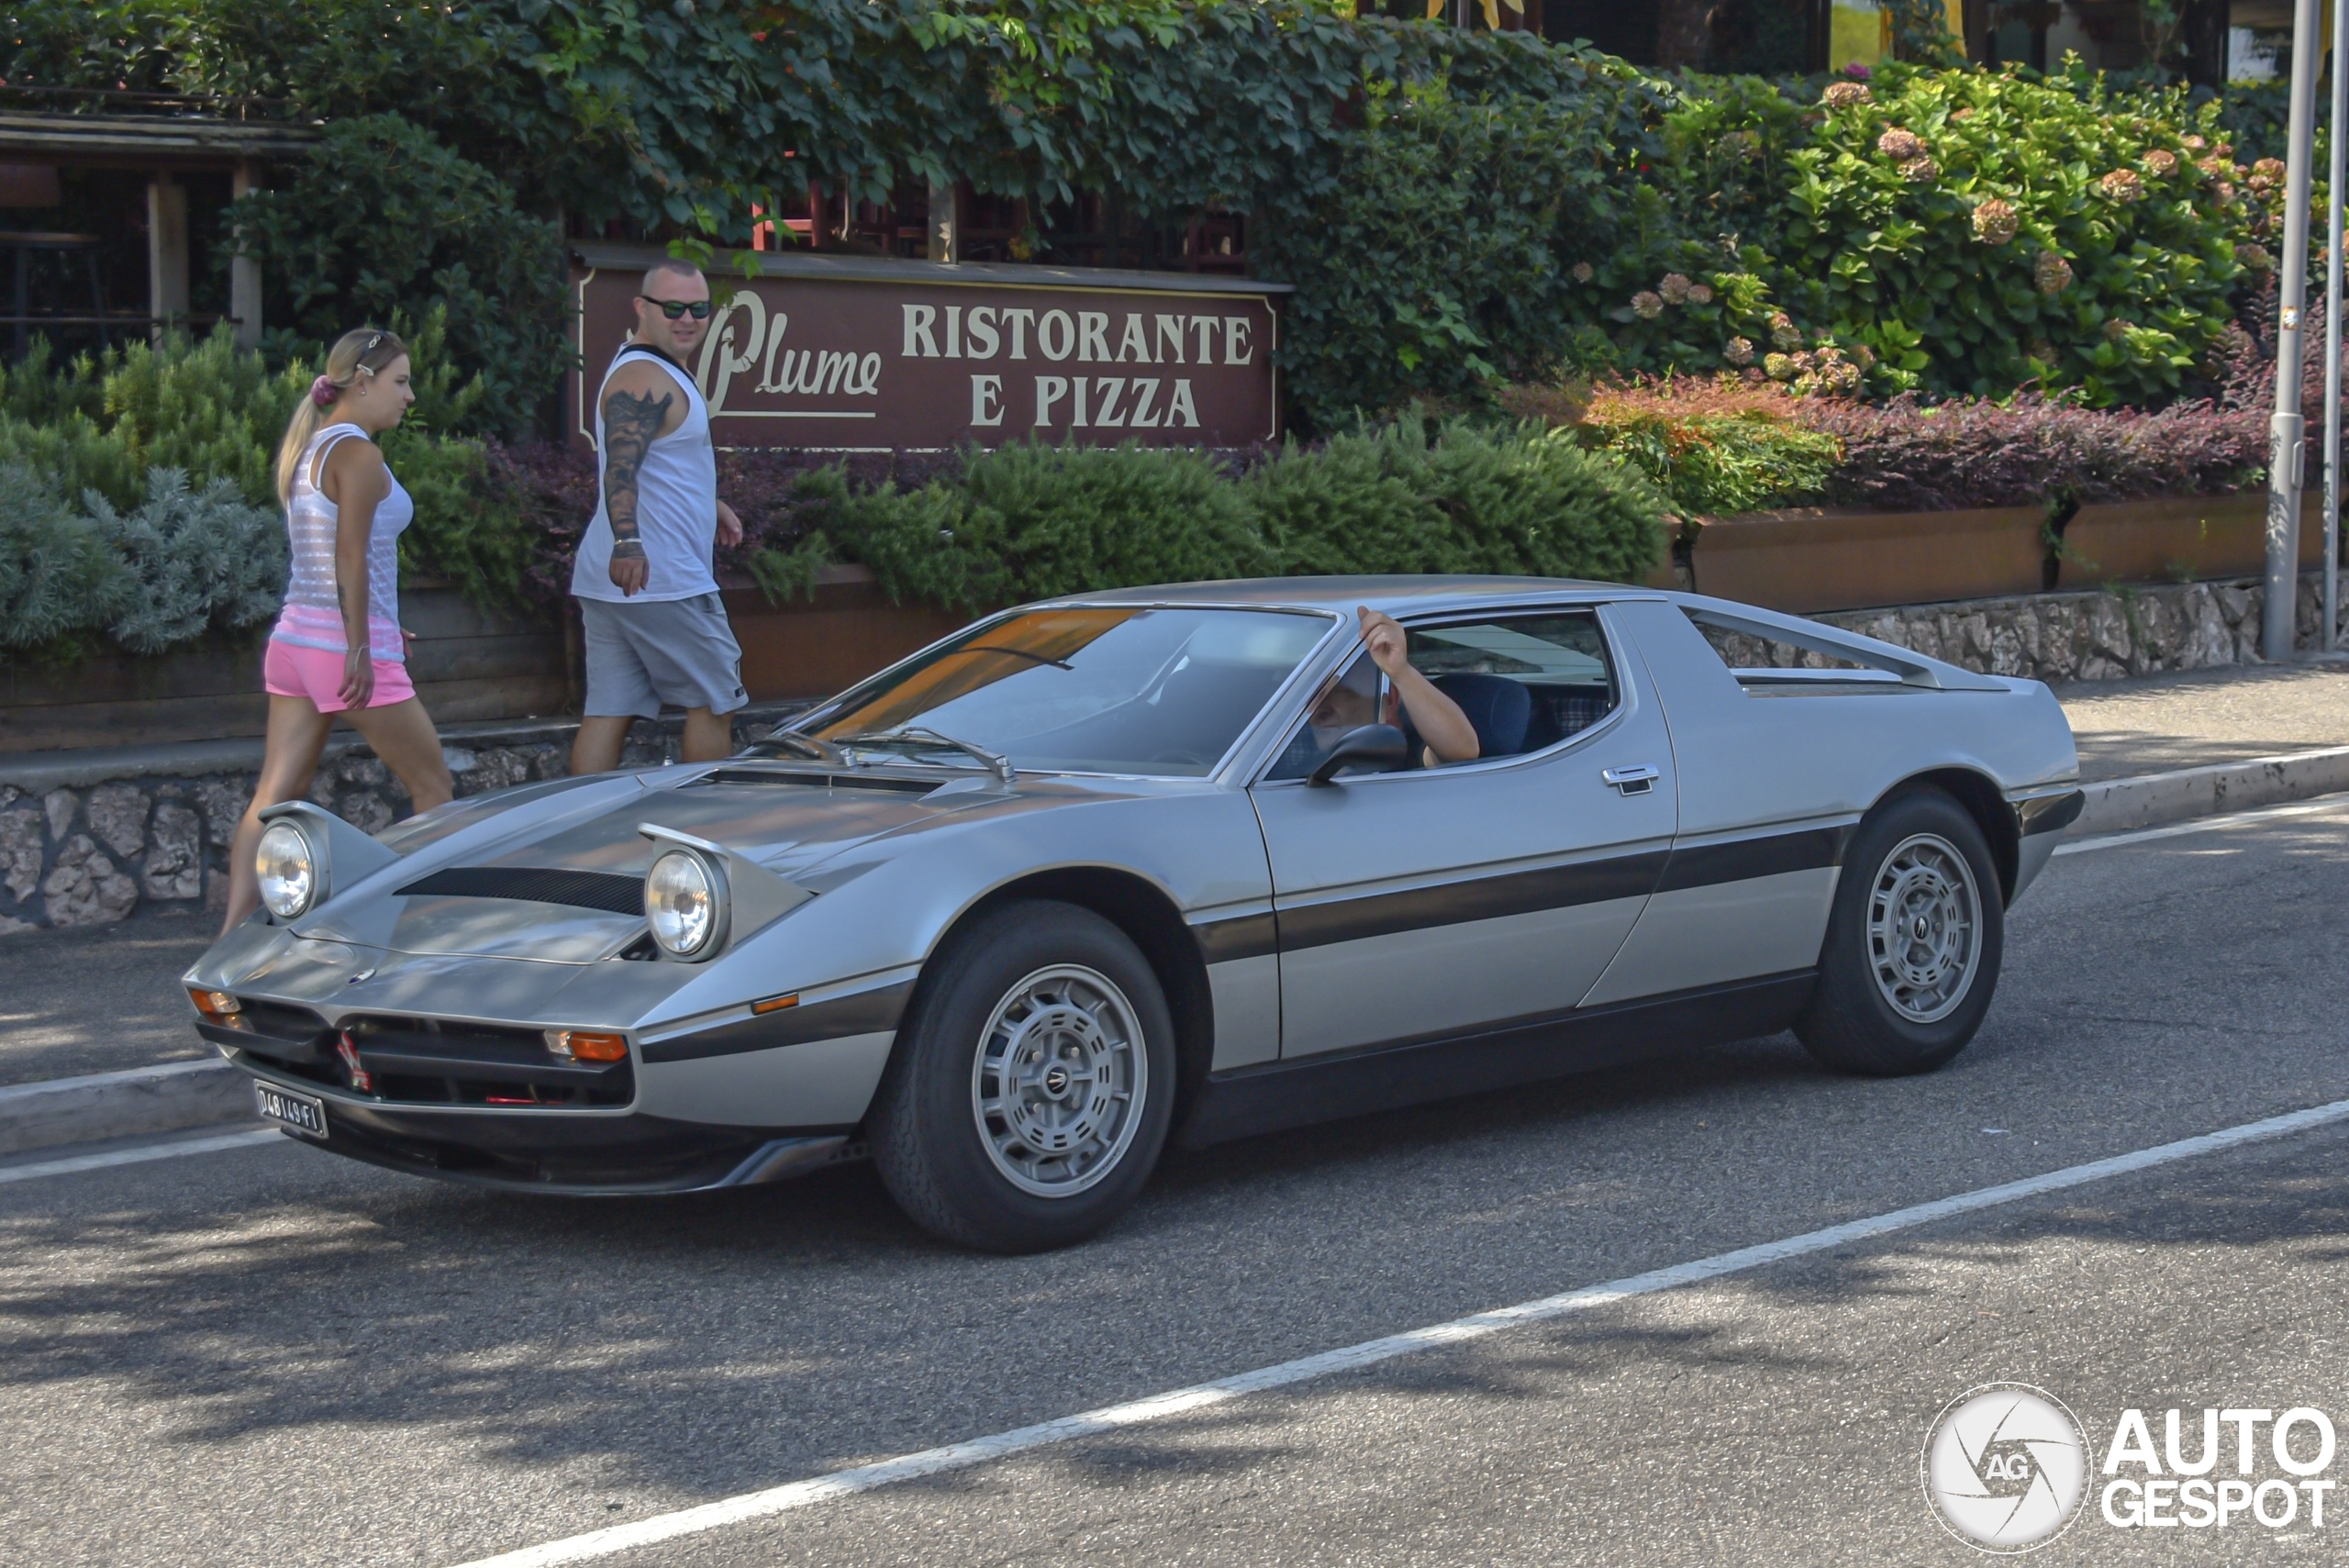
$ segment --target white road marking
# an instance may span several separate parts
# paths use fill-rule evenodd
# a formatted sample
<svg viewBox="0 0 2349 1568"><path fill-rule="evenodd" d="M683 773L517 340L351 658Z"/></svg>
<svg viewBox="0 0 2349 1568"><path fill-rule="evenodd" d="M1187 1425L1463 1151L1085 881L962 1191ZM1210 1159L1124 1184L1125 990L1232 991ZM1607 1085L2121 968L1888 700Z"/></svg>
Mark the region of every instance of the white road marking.
<svg viewBox="0 0 2349 1568"><path fill-rule="evenodd" d="M0 1184L10 1183L244 1147L284 1140L284 1134L265 1129L177 1141L151 1143L97 1153L0 1167Z"/></svg>
<svg viewBox="0 0 2349 1568"><path fill-rule="evenodd" d="M2349 797L2334 795L2312 801L2275 806L2243 812L2219 814L2175 824L2094 837L2059 844L2053 853L2058 856L2086 852L2199 832L2256 825L2276 819L2349 809Z"/></svg>
<svg viewBox="0 0 2349 1568"><path fill-rule="evenodd" d="M1534 1300L1029 1427L941 1447L475 1561L462 1568L544 1568L589 1561L1053 1445L1184 1415L1241 1396L1475 1340L1498 1332L1844 1246L1958 1216L2349 1119L2348 1099L1945 1198L1544 1298Z"/></svg>

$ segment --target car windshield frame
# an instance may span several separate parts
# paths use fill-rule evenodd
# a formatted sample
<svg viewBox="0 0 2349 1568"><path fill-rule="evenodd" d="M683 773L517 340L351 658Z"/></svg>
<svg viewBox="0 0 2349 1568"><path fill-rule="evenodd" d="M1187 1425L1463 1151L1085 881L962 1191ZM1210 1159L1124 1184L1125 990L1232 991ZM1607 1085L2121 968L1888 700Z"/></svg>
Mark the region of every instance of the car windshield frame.
<svg viewBox="0 0 2349 1568"><path fill-rule="evenodd" d="M966 648L1023 616L1059 611L1175 612L1230 612L1295 617L1320 624L1320 630L1255 709L1238 725L1224 750L1197 772L1166 773L1063 766L1011 758L1020 774L1200 783L1219 782L1301 684L1315 678L1332 641L1353 627L1353 617L1321 606L1212 600L1153 600L1143 602L1074 598L1014 606L985 617L899 661L781 726L776 732L816 739L816 731L873 704L886 689L960 648ZM907 721L918 728L931 709ZM907 759L909 765L952 767Z"/></svg>

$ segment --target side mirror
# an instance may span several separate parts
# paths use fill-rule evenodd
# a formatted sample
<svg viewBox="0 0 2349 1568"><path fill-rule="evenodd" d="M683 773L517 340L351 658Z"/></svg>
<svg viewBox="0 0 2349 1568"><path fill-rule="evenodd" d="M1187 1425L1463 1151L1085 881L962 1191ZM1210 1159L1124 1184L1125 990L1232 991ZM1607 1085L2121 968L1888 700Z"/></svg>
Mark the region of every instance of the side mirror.
<svg viewBox="0 0 2349 1568"><path fill-rule="evenodd" d="M1308 782L1315 785L1330 784L1339 770L1350 766L1394 768L1403 765L1409 756L1408 743L1399 728L1383 723L1358 727L1342 736L1328 755L1322 759L1308 776Z"/></svg>

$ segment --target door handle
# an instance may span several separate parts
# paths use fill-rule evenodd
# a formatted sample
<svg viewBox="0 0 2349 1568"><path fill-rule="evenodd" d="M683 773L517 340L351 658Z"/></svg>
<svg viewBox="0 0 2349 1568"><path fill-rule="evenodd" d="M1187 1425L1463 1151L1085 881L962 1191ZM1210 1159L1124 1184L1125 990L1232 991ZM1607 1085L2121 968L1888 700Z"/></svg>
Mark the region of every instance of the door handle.
<svg viewBox="0 0 2349 1568"><path fill-rule="evenodd" d="M1660 769L1653 765L1642 764L1624 767L1602 769L1602 779L1624 796L1642 795L1652 792L1655 782L1660 776Z"/></svg>

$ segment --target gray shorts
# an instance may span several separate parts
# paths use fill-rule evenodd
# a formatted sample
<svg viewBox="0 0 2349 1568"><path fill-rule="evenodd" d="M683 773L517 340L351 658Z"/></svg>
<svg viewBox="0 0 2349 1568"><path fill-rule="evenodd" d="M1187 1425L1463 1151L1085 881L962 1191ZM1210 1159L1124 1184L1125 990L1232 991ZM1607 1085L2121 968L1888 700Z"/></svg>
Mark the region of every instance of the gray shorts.
<svg viewBox="0 0 2349 1568"><path fill-rule="evenodd" d="M747 705L747 696L740 676L740 651L717 592L685 599L655 602L578 599L584 630L586 689L584 712L586 716L657 717L663 704L726 715Z"/></svg>

